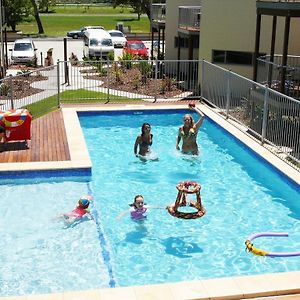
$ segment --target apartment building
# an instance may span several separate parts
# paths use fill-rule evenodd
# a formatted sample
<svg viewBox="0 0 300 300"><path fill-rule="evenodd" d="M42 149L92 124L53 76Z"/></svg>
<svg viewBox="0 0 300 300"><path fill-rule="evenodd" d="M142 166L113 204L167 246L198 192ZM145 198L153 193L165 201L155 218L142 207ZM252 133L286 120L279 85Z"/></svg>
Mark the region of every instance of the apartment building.
<svg viewBox="0 0 300 300"><path fill-rule="evenodd" d="M166 48L165 59L186 59L197 58L209 61L231 70L249 78L253 78L253 71L257 17L256 2L279 2L279 0L268 1L246 0L166 0L165 33L165 42ZM194 31L182 30L179 25L179 16L180 8L189 6L192 7L199 7L199 19L200 23L198 35L199 44L198 49L194 43L196 35ZM270 54L271 48L273 16L268 15L262 15L261 21L259 55ZM290 25L288 49L288 55L300 55L300 18L292 17L290 21ZM277 18L276 37L274 47L275 54L283 54L284 41L285 17L279 15ZM178 37L186 39L182 44L178 43ZM193 42L191 42L190 35L194 36ZM193 51L190 50L192 45Z"/></svg>

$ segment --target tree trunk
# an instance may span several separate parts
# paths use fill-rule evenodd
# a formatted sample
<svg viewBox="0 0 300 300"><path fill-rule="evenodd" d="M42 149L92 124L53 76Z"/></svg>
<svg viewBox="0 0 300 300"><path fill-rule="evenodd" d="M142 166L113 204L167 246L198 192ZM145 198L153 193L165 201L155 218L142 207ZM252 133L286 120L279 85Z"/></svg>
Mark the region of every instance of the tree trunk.
<svg viewBox="0 0 300 300"><path fill-rule="evenodd" d="M36 2L34 1L36 0L31 0L34 11L34 17L35 17L38 28L38 30L39 34L43 34L44 32L44 31L40 18L39 13Z"/></svg>

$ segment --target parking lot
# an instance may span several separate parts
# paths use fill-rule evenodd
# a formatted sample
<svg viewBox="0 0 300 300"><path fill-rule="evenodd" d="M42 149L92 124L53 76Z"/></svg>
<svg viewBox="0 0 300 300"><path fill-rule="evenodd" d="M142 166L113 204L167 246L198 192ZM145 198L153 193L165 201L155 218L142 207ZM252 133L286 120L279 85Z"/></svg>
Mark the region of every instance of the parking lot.
<svg viewBox="0 0 300 300"><path fill-rule="evenodd" d="M53 48L53 58L54 64L59 60L64 60L64 45L63 38L49 38L45 39L33 39L37 50L37 64L40 65L44 60L47 54L47 51L51 48ZM83 39L75 39L67 38L67 58L68 60L72 52L77 56L80 61L83 57ZM123 50L120 48L115 48L114 52L116 61L122 54ZM148 50L150 54L151 43L149 40L144 42ZM13 42L8 43L8 50L12 48ZM11 51L8 51L9 61L10 59Z"/></svg>

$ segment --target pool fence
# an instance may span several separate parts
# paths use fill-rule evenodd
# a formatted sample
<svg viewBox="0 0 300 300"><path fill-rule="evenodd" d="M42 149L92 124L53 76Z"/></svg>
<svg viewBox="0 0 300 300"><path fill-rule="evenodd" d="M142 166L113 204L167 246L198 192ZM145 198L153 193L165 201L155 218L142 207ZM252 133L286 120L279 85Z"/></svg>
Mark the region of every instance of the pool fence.
<svg viewBox="0 0 300 300"><path fill-rule="evenodd" d="M59 61L54 66L25 71L20 71L16 76L9 76L0 80L0 111L25 107L31 111L35 109L42 113L58 107L64 103L108 103L112 102L123 103L141 101L155 103L193 100L198 101L204 101L222 116L250 135L271 151L300 171L300 101L280 93L266 84L260 84L238 74L206 61L188 60L154 60L88 61L68 60L70 61Z"/></svg>

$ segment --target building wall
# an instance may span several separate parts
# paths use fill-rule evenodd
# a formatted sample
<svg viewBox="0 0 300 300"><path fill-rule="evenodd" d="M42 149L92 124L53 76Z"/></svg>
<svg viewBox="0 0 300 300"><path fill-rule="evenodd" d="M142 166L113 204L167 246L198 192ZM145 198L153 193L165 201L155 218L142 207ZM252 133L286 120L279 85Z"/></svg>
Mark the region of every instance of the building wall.
<svg viewBox="0 0 300 300"><path fill-rule="evenodd" d="M165 54L165 59L173 60L177 60L177 53L178 49L175 46L175 37L178 36L178 28L179 10L178 6L199 6L201 2L200 0L166 0L166 20L165 41L165 45L166 49ZM181 48L181 52L180 56L181 60L188 59L188 48Z"/></svg>
<svg viewBox="0 0 300 300"><path fill-rule="evenodd" d="M202 11L200 27L200 34L199 59L203 59L212 62L212 50L222 50L237 51L254 52L255 44L256 18L256 0L202 0ZM260 47L259 52L270 54L272 24L272 16L262 16ZM289 55L295 55L300 54L300 19L292 18L291 22L289 48ZM275 53L282 54L284 25L285 20L282 16L277 18L277 32L275 49ZM221 66L231 70L252 79L253 66L218 64Z"/></svg>

